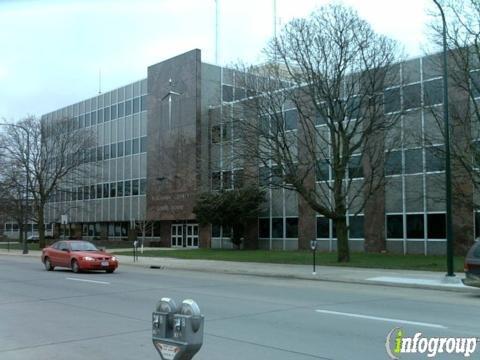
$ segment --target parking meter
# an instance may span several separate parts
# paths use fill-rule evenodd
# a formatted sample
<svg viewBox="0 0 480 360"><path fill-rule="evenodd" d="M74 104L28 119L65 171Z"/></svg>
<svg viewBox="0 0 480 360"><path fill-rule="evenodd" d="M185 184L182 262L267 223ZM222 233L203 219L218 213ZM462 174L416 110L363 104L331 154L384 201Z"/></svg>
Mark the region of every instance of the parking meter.
<svg viewBox="0 0 480 360"><path fill-rule="evenodd" d="M162 298L157 305L156 311L152 313L152 341L162 360L190 360L200 349L203 343L204 323L204 319L196 302L190 299L185 299L178 308L174 300L168 298Z"/></svg>
<svg viewBox="0 0 480 360"><path fill-rule="evenodd" d="M316 266L315 255L318 243L316 239L315 240L311 240L310 245L311 249L313 253L313 268L312 275L316 275Z"/></svg>

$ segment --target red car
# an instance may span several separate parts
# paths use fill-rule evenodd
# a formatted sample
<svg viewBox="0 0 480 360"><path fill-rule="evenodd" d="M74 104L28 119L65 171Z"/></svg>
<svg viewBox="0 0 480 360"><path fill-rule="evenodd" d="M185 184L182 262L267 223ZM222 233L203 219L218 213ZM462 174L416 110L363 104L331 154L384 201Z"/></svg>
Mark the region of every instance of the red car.
<svg viewBox="0 0 480 360"><path fill-rule="evenodd" d="M118 266L118 259L114 256L106 252L99 250L91 243L87 241L58 241L42 250L41 259L47 271L51 271L56 267L62 267L71 268L74 273L84 270L104 270L108 273L113 273Z"/></svg>

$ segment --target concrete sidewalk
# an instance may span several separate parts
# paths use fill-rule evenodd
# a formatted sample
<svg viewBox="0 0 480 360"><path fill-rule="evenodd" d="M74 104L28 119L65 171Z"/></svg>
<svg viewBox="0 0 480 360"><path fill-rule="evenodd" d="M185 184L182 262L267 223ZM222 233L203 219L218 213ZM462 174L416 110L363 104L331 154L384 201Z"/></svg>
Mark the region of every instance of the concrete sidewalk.
<svg viewBox="0 0 480 360"><path fill-rule="evenodd" d="M160 257L145 257L139 256L138 261L134 262L133 256L119 255L118 257L121 265L136 266L157 269L170 269L243 275L283 278L362 284L440 290L480 293L480 288L467 287L460 281L465 277L463 273L457 273L455 278L446 280L444 272L381 269L371 269L347 267L323 266L316 266L316 274L312 274L312 265L273 264L204 260L190 260ZM9 252L0 248L0 255L6 255L36 257L40 258L40 251L31 251L25 256L18 250L13 250ZM123 251L132 249L112 249L112 251Z"/></svg>

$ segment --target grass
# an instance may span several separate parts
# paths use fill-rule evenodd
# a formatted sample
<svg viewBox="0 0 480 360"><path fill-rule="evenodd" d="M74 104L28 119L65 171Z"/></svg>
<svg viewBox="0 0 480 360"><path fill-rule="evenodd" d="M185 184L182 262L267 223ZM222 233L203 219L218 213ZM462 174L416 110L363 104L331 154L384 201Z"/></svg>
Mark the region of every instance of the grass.
<svg viewBox="0 0 480 360"><path fill-rule="evenodd" d="M226 261L251 262L283 264L293 264L312 265L312 252L308 251L276 251L254 250L228 250L206 249L196 249L194 250L149 250L144 252L142 256L149 257L166 257L184 259L219 260ZM392 254L380 254L352 253L350 262L346 264L337 262L336 253L323 253L317 252L316 257L316 264L326 266L343 266L350 267L416 270L437 271L442 272L446 271L446 256L439 256L407 255L407 256ZM464 257L460 256L454 257L455 268L455 272L463 272ZM116 254L123 255L131 255L131 252L116 252Z"/></svg>

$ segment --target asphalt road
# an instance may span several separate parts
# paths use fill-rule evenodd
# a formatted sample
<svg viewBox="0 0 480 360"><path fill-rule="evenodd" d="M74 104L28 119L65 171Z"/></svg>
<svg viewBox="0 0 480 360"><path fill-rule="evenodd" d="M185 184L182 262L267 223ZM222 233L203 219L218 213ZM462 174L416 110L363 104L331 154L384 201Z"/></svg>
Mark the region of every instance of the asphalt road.
<svg viewBox="0 0 480 360"><path fill-rule="evenodd" d="M142 268L122 265L115 274L96 273L74 274L66 270L44 271L39 259L0 255L0 359L33 359L38 360L73 359L160 359L151 342L151 314L159 298L167 296L180 301L189 297L197 301L206 319L204 345L195 358L199 360L292 359L387 359L385 343L387 333L395 327L401 327L408 336L421 331L425 336L480 337L480 295L474 294L415 289L320 282ZM480 344L472 358L480 358ZM410 355L401 355L402 359L414 358ZM442 358L465 358L448 355Z"/></svg>

